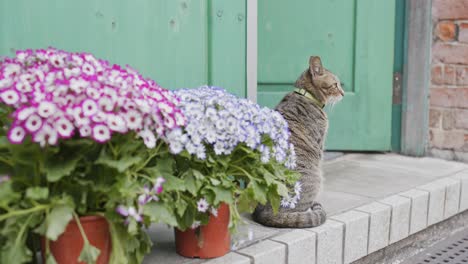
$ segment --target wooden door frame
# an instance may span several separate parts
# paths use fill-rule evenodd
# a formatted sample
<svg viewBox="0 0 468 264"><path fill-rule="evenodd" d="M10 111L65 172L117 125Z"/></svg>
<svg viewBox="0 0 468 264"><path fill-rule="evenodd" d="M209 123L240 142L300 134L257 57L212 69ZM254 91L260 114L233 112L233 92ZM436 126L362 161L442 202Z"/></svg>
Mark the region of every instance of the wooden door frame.
<svg viewBox="0 0 468 264"><path fill-rule="evenodd" d="M396 137L394 150L406 155L421 156L425 154L428 138L427 127L428 129L428 96L430 77L430 67L432 39L432 0L404 0L406 3L405 10L403 60L403 77L401 91L401 105L393 108L397 110L393 117L394 121L392 125L392 137ZM247 98L255 102L257 101L258 34L258 0L247 0L247 37L246 66Z"/></svg>
<svg viewBox="0 0 468 264"><path fill-rule="evenodd" d="M428 139L428 128L429 102L428 98L431 72L430 69L432 38L432 0L406 0L406 7L405 30L406 28L404 55L402 104L401 127L401 153L406 155L417 156L421 156L425 155Z"/></svg>

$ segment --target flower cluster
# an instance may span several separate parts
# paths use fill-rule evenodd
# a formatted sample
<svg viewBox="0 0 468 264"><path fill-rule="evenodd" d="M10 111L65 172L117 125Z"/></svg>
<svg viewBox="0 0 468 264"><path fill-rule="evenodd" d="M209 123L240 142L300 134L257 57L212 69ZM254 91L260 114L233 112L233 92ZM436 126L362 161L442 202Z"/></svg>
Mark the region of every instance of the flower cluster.
<svg viewBox="0 0 468 264"><path fill-rule="evenodd" d="M302 185L300 182L296 182L294 188L294 194L293 196L289 196L289 195L281 200L281 206L286 208L290 208L294 209L296 206L301 197Z"/></svg>
<svg viewBox="0 0 468 264"><path fill-rule="evenodd" d="M145 186L143 188L140 195L138 197L138 207L136 208L133 206L128 206L121 205L117 206L116 211L117 213L126 218L125 222L127 225L132 218L137 222L141 222L143 219L143 206L148 203L152 201L158 201L159 199L158 195L163 191L163 184L165 181L165 179L159 176L155 181L152 188Z"/></svg>
<svg viewBox="0 0 468 264"><path fill-rule="evenodd" d="M240 144L244 144L250 148L261 152L261 159L263 163L268 163L272 157L292 169L295 165L295 155L293 145L288 143L289 133L287 123L279 112L258 105L246 99L236 97L220 88L204 86L197 89L182 89L173 92L180 98L179 106L188 120L184 130L180 129L174 129L167 134L172 153L179 153L185 149L191 154L196 154L199 159L206 159L206 146L212 147L216 155L229 154ZM265 143L271 140L272 144Z"/></svg>
<svg viewBox="0 0 468 264"><path fill-rule="evenodd" d="M99 142L107 142L113 133L125 134L130 131L136 132L144 141L147 147L151 148L155 146L157 136L162 136L172 129L184 125L185 119L180 109L176 107L178 99L153 81L146 79L129 67L123 68L117 65L112 65L87 53L71 53L50 48L45 50L32 50L18 51L15 58L5 58L0 65L0 102L13 107L13 122L8 133L8 137L11 143L21 143L27 135L31 135L33 141L43 146L56 144L59 139L68 139L78 132L81 137L90 137Z"/></svg>
<svg viewBox="0 0 468 264"><path fill-rule="evenodd" d="M6 182L10 181L11 179L12 178L8 175L1 175L0 178L0 184Z"/></svg>

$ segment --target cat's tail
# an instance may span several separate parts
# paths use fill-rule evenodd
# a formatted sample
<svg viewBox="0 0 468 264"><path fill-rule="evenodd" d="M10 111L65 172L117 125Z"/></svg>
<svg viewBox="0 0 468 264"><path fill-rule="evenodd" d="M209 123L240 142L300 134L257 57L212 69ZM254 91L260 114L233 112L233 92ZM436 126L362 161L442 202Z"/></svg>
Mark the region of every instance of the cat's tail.
<svg viewBox="0 0 468 264"><path fill-rule="evenodd" d="M306 211L281 211L274 215L270 205L257 207L253 215L253 219L257 222L264 225L273 227L286 228L306 228L315 227L323 224L326 220L326 213L320 204L315 201L311 208Z"/></svg>

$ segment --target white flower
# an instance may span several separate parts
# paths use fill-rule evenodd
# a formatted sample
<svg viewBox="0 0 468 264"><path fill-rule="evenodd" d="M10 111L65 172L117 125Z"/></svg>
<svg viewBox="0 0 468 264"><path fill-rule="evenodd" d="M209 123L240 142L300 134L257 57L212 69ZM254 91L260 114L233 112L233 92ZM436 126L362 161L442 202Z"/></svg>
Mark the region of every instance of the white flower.
<svg viewBox="0 0 468 264"><path fill-rule="evenodd" d="M129 129L137 129L141 128L142 124L142 118L141 114L134 110L131 110L124 114L124 118Z"/></svg>
<svg viewBox="0 0 468 264"><path fill-rule="evenodd" d="M25 123L25 128L30 132L35 132L41 128L42 124L43 123L41 118L37 115L35 114L31 114L27 119Z"/></svg>
<svg viewBox="0 0 468 264"><path fill-rule="evenodd" d="M42 101L39 105L38 109L38 113L41 117L46 118L53 115L55 113L56 107L54 103L47 101Z"/></svg>
<svg viewBox="0 0 468 264"><path fill-rule="evenodd" d="M201 198L197 203L197 210L200 212L204 213L208 210L209 206L209 205L205 198Z"/></svg>
<svg viewBox="0 0 468 264"><path fill-rule="evenodd" d="M11 78L17 76L21 71L21 67L19 65L15 64L7 64L7 65L4 70L4 77L7 78Z"/></svg>
<svg viewBox="0 0 468 264"><path fill-rule="evenodd" d="M5 104L12 105L16 104L19 100L20 98L19 94L15 91L10 89L11 90L3 90L5 91L1 92L0 97Z"/></svg>
<svg viewBox="0 0 468 264"><path fill-rule="evenodd" d="M86 74L87 75L94 75L95 73L95 68L89 63L84 63L82 66L82 72Z"/></svg>
<svg viewBox="0 0 468 264"><path fill-rule="evenodd" d="M154 135L151 131L147 130L143 130L138 133L138 135L142 138L143 138L145 145L149 148L154 148L156 145L156 139Z"/></svg>
<svg viewBox="0 0 468 264"><path fill-rule="evenodd" d="M46 124L42 126L42 128L35 134L34 135L33 140L39 143L41 147L43 147L48 144L50 145L54 145L57 143L58 137L57 132L48 124Z"/></svg>
<svg viewBox="0 0 468 264"><path fill-rule="evenodd" d="M95 140L99 142L104 142L110 139L111 135L111 133L108 127L104 125L100 124L96 125L92 128L92 135Z"/></svg>
<svg viewBox="0 0 468 264"><path fill-rule="evenodd" d="M36 109L33 107L27 107L22 109L17 112L17 119L21 121L25 120L32 114L36 112Z"/></svg>
<svg viewBox="0 0 468 264"><path fill-rule="evenodd" d="M87 125L85 125L81 127L80 126L79 131L81 136L83 137L87 137L91 135L91 127Z"/></svg>
<svg viewBox="0 0 468 264"><path fill-rule="evenodd" d="M90 99L86 99L82 104L82 112L84 115L85 116L91 116L97 113L98 109L97 103L94 100Z"/></svg>
<svg viewBox="0 0 468 264"><path fill-rule="evenodd" d="M82 79L76 79L74 78L70 80L70 89L77 93L81 93L82 92L88 87L89 83L86 81Z"/></svg>
<svg viewBox="0 0 468 264"><path fill-rule="evenodd" d="M107 117L107 124L111 130L118 132L125 133L127 130L125 121L121 116L117 115L109 114Z"/></svg>
<svg viewBox="0 0 468 264"><path fill-rule="evenodd" d="M25 137L26 133L26 132L23 127L19 126L18 126L11 128L8 134L8 138L11 143L16 144L21 143Z"/></svg>
<svg viewBox="0 0 468 264"><path fill-rule="evenodd" d="M74 127L73 125L68 119L64 118L60 118L55 122L55 126L58 133L61 137L67 138L73 135Z"/></svg>

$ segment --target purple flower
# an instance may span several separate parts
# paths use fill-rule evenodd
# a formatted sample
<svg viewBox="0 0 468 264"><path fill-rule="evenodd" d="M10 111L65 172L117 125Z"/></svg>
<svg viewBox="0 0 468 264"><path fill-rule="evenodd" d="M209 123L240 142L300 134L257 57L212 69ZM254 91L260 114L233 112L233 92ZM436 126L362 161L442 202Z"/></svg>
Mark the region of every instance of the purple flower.
<svg viewBox="0 0 468 264"><path fill-rule="evenodd" d="M131 218L132 218L138 222L141 222L143 218L142 215L142 209L143 208L139 207L138 211L132 206L128 207L122 206L124 205L120 205L116 208L116 212L122 216L127 218L125 222L127 225Z"/></svg>

